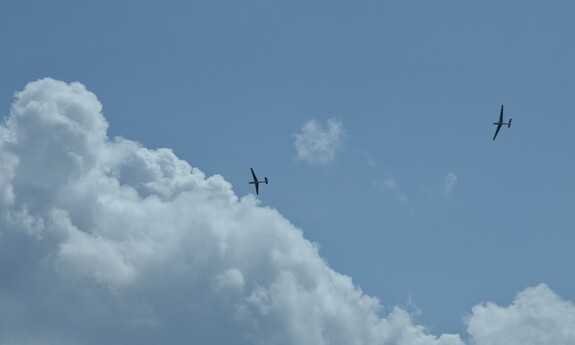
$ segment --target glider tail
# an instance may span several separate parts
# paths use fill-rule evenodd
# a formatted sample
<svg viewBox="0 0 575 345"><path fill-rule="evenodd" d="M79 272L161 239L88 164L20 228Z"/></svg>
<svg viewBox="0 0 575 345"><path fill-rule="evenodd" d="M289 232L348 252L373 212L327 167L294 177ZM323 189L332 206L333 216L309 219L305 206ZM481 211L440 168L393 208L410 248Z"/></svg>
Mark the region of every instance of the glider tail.
<svg viewBox="0 0 575 345"><path fill-rule="evenodd" d="M510 117L508 124L508 128L511 126L512 120Z"/></svg>
<svg viewBox="0 0 575 345"><path fill-rule="evenodd" d="M266 176L264 179L266 184L268 184L268 179Z"/></svg>

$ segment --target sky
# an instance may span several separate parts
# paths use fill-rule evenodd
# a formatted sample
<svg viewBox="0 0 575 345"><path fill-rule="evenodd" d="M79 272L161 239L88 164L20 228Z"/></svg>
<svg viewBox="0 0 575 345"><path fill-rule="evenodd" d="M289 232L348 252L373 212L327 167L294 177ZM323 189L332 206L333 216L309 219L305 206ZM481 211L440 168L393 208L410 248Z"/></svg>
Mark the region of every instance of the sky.
<svg viewBox="0 0 575 345"><path fill-rule="evenodd" d="M484 1L476 4L450 1L332 1L273 3L262 1L172 1L161 5L150 1L4 1L0 7L0 164L0 343L25 344L175 343L304 344L496 344L575 343L575 279L572 272L575 217L575 146L573 142L575 75L573 2ZM492 140L501 104L514 123ZM255 197L249 169L270 180Z"/></svg>

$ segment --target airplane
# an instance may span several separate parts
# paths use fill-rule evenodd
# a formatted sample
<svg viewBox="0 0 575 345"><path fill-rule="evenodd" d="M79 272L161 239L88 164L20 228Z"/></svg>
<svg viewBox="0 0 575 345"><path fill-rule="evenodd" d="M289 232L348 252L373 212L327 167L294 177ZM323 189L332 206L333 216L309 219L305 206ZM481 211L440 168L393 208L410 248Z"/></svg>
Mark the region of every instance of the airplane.
<svg viewBox="0 0 575 345"><path fill-rule="evenodd" d="M499 120L498 122L494 122L493 124L498 126L497 127L493 140L496 138L502 126L503 125L507 125L509 129L510 125L511 126L512 121L511 117L508 122L503 122L503 106L502 104L501 108Z"/></svg>
<svg viewBox="0 0 575 345"><path fill-rule="evenodd" d="M253 169L251 168L250 167L253 178L253 181L249 182L249 184L255 184L256 194L259 194L259 184L262 183L268 184L268 178L266 177L265 176L263 181L259 181L256 176Z"/></svg>

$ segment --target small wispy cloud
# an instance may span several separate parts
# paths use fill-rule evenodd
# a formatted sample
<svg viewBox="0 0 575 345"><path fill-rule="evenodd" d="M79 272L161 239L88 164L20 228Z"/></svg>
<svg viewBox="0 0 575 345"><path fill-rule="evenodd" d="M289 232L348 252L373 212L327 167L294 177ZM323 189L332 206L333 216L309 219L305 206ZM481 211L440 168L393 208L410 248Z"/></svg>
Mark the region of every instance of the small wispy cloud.
<svg viewBox="0 0 575 345"><path fill-rule="evenodd" d="M366 162L369 167L374 170L379 176L375 182L373 182L373 186L377 189L384 192L384 194L392 196L393 199L398 202L401 203L408 201L409 199L401 190L400 186L390 172L386 169L381 167L378 161L369 153L365 153Z"/></svg>
<svg viewBox="0 0 575 345"><path fill-rule="evenodd" d="M382 187L384 191L389 192L392 194L394 199L399 202L405 202L409 199L406 195L401 192L400 187L394 178L390 176L388 176L384 181Z"/></svg>
<svg viewBox="0 0 575 345"><path fill-rule="evenodd" d="M295 134L295 145L297 153L297 158L311 164L315 164L320 165L328 163L334 160L336 153L341 146L343 138L345 134L341 121L333 118L328 119L325 127L313 119L304 124L301 133Z"/></svg>
<svg viewBox="0 0 575 345"><path fill-rule="evenodd" d="M442 186L441 191L443 195L448 195L452 193L455 188L458 181L458 177L452 172L449 172L445 178Z"/></svg>

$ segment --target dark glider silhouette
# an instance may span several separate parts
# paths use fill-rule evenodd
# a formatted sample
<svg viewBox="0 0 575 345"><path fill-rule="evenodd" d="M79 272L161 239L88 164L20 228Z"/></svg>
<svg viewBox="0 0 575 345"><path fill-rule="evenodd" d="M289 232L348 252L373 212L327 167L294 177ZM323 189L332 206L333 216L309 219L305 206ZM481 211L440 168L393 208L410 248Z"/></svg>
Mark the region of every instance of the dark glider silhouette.
<svg viewBox="0 0 575 345"><path fill-rule="evenodd" d="M499 121L492 124L497 125L497 128L493 138L494 141L496 138L502 126L503 125L507 125L509 129L510 125L511 126L512 121L511 117L508 122L503 122L503 113L504 109L503 104L501 107Z"/></svg>
<svg viewBox="0 0 575 345"><path fill-rule="evenodd" d="M249 184L255 184L256 194L259 194L259 184L262 183L268 184L268 178L266 177L265 176L263 181L259 181L257 177L252 168L250 168L252 173L253 181L249 182Z"/></svg>

